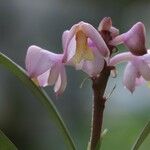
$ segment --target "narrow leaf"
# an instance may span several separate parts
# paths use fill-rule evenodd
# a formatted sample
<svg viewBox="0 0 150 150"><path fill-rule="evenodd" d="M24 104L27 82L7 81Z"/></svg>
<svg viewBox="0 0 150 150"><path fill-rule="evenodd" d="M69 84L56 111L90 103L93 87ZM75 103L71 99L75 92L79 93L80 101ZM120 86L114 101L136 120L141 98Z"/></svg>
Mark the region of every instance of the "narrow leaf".
<svg viewBox="0 0 150 150"><path fill-rule="evenodd" d="M139 148L147 137L149 135L150 131L150 120L143 129L137 139L135 143L132 148L132 150L138 150Z"/></svg>
<svg viewBox="0 0 150 150"><path fill-rule="evenodd" d="M96 148L95 150L100 150L102 141L106 134L107 134L108 130L109 129L104 129L102 133L101 132L101 136L97 143ZM91 142L89 142L87 146L87 150L90 150L91 148Z"/></svg>
<svg viewBox="0 0 150 150"><path fill-rule="evenodd" d="M100 150L103 138L104 138L108 131L108 129L104 129L102 133L101 132L101 136L97 144L96 149L96 150Z"/></svg>
<svg viewBox="0 0 150 150"><path fill-rule="evenodd" d="M91 146L90 147L91 143L89 142L88 141L87 150L90 150Z"/></svg>
<svg viewBox="0 0 150 150"><path fill-rule="evenodd" d="M44 90L35 85L33 81L28 77L24 69L23 69L18 65L6 56L4 54L0 53L0 64L1 64L5 67L13 74L24 83L24 84L36 97L43 105L47 110L49 114L53 120L54 121L61 132L68 146L68 149L70 150L74 150L76 149L74 143L66 126L62 118L58 112L54 104L50 98L48 96Z"/></svg>
<svg viewBox="0 0 150 150"><path fill-rule="evenodd" d="M17 150L16 146L12 143L6 135L0 130L0 149L3 150Z"/></svg>

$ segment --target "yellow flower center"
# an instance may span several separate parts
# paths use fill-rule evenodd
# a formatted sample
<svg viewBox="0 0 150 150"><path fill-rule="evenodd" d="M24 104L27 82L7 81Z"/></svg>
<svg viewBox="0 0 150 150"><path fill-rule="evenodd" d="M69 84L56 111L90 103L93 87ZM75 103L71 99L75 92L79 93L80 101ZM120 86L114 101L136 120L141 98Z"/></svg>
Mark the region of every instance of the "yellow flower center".
<svg viewBox="0 0 150 150"><path fill-rule="evenodd" d="M86 60L90 61L94 60L94 56L91 49L88 47L88 39L87 37L82 30L78 30L76 34L76 52L73 58L74 63L77 64L81 62L81 60Z"/></svg>

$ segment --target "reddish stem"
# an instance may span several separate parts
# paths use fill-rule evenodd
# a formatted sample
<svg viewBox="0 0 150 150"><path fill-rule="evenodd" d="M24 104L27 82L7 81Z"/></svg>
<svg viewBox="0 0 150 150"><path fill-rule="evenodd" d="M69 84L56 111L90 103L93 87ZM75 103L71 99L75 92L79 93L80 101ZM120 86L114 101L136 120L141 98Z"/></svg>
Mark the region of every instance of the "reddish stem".
<svg viewBox="0 0 150 150"><path fill-rule="evenodd" d="M92 127L91 131L90 148L91 150L95 150L96 147L98 142L100 139L102 127L103 119L103 112L105 107L106 97L105 99L104 94L106 87L110 74L110 69L109 67L105 65L105 66L102 71L99 77L95 78L92 78L93 84L92 86L94 95L93 108L93 114Z"/></svg>

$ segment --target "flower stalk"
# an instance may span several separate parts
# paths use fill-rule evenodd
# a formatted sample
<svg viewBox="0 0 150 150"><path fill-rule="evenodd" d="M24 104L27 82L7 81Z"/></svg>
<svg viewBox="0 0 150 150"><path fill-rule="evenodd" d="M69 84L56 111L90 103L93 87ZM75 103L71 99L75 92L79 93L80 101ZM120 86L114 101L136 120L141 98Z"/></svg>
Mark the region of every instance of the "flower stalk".
<svg viewBox="0 0 150 150"><path fill-rule="evenodd" d="M91 131L90 144L90 150L95 150L96 146L97 146L98 142L100 139L102 127L103 119L103 114L105 106L106 98L104 96L105 91L110 74L111 68L105 65L101 73L100 72L100 76L96 78L92 78L92 87L94 96L93 103L93 108L92 125Z"/></svg>

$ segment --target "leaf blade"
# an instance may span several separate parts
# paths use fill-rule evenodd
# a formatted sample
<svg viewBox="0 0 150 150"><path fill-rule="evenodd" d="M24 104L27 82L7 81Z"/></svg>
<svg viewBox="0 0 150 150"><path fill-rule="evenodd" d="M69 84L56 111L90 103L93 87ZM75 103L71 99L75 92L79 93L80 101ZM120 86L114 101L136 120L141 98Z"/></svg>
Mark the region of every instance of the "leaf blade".
<svg viewBox="0 0 150 150"><path fill-rule="evenodd" d="M138 150L139 148L147 137L150 133L150 120L145 126L138 137L131 150Z"/></svg>
<svg viewBox="0 0 150 150"><path fill-rule="evenodd" d="M11 150L9 149L13 150L17 150L16 146L12 143L10 139L0 130L0 149L7 150Z"/></svg>
<svg viewBox="0 0 150 150"><path fill-rule="evenodd" d="M102 133L101 132L101 136L97 144L96 149L96 150L100 150L101 149L101 145L104 138L108 131L108 129L104 129Z"/></svg>

